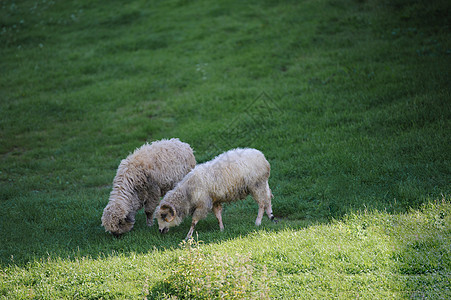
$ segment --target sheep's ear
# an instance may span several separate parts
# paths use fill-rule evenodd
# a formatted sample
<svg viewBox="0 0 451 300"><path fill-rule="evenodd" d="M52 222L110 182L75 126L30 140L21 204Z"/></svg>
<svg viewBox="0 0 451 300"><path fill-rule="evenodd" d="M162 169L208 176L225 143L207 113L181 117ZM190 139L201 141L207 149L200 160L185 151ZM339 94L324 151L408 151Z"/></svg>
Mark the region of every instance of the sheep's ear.
<svg viewBox="0 0 451 300"><path fill-rule="evenodd" d="M126 216L125 220L127 223L131 223L134 224L135 222L135 218L133 214L131 213L130 213Z"/></svg>
<svg viewBox="0 0 451 300"><path fill-rule="evenodd" d="M163 204L160 209L161 212L161 216L164 221L169 223L170 222L174 219L176 214L174 209L171 205Z"/></svg>

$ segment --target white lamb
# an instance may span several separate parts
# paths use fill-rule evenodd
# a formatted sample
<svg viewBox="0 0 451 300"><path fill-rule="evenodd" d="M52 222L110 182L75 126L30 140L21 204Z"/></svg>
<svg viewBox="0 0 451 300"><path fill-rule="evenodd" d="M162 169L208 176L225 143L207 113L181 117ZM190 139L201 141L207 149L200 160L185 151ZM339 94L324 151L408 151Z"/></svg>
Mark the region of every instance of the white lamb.
<svg viewBox="0 0 451 300"><path fill-rule="evenodd" d="M192 215L192 225L185 239L190 239L199 220L205 218L209 211L213 211L219 223L220 231L224 229L221 213L223 203L243 199L250 194L258 204L259 208L255 224L259 227L265 210L268 218L276 222L272 213L271 200L272 194L268 184L268 179L270 175L270 165L261 152L255 149L242 149L238 148L221 154L211 161L198 165L179 182L173 190L169 191L160 203L156 210L155 215L158 221L160 233L167 233L169 228L180 224L185 216Z"/></svg>

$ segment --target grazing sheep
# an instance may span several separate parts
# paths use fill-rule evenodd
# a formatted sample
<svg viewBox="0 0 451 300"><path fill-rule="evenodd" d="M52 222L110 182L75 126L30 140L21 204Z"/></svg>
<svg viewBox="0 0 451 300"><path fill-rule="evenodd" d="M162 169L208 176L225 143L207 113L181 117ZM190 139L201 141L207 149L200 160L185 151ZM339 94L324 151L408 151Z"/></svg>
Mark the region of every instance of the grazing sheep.
<svg viewBox="0 0 451 300"><path fill-rule="evenodd" d="M250 194L258 204L259 208L255 225L260 226L264 211L270 219L276 222L272 213L271 200L272 194L268 184L268 179L270 175L270 165L261 152L255 149L233 149L220 155L208 162L198 165L164 197L156 211L156 216L159 226L159 231L164 234L172 227L180 224L185 216L192 215L192 225L185 239L191 238L195 226L199 220L205 218L208 212L212 210L218 220L221 232L224 228L221 213L223 203L243 199Z"/></svg>
<svg viewBox="0 0 451 300"><path fill-rule="evenodd" d="M113 184L113 189L110 194L109 201L103 212L102 219L102 226L108 231L117 236L130 231L133 227L137 211L144 207L147 218L147 226L153 225L153 214L159 202L160 198L175 186L188 173L194 168L196 163L193 151L189 145L180 141L179 139L166 140L156 141L150 144L146 144L137 149L120 163Z"/></svg>

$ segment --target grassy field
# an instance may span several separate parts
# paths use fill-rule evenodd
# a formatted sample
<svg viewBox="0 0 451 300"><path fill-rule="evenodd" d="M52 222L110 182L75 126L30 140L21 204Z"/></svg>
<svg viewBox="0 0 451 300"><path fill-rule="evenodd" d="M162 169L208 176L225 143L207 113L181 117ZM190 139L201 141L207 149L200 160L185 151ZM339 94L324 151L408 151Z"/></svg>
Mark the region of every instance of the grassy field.
<svg viewBox="0 0 451 300"><path fill-rule="evenodd" d="M238 1L175 0L155 1L19 1L0 1L0 198L2 209L0 220L0 298L92 298L244 298L362 298L367 299L450 298L451 138L451 68L450 3L443 0L424 1L394 0ZM273 209L280 222L274 225L265 218L260 229L253 225L258 209L251 198L226 206L223 215L225 231L220 232L213 214L197 224L198 239L190 244L179 246L189 229L189 218L166 236L159 235L157 226L146 228L144 212L139 213L134 230L118 240L103 231L100 220L119 161L144 142L176 136L193 146L198 163L234 147L253 147L263 151L271 165L270 185L274 195Z"/></svg>

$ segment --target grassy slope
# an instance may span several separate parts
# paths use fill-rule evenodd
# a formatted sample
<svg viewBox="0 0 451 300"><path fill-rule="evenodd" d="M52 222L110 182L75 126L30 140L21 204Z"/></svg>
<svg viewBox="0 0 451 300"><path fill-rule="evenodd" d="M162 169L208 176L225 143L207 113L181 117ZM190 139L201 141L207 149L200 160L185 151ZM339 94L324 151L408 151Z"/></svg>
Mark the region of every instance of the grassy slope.
<svg viewBox="0 0 451 300"><path fill-rule="evenodd" d="M105 268L105 254L107 263L115 262L119 271L125 268L122 258L135 255L147 261L163 261L174 253L162 251L176 247L187 231L188 221L162 239L155 228L145 228L143 214L139 215L135 231L119 240L112 240L99 225L118 163L132 150L148 140L177 136L194 147L198 161L202 162L227 149L239 146L251 146L263 150L273 166L270 184L275 195L274 212L283 220L277 227L264 221L264 228L269 232L326 222L357 209L377 209L397 213L449 193L450 61L449 6L444 0L412 5L407 1L376 1L352 2L336 1L215 1L138 1L109 3L33 1L2 1L0 103L0 197L4 214L0 220L0 258L2 265L18 266L8 270L8 276L18 276L30 268L35 271L70 264L65 258L83 260L86 255L94 268ZM255 204L249 200L226 207L224 215L226 233L219 233L213 216L197 225L202 239L207 244L250 235L249 245L254 243L254 218ZM47 266L42 257L49 257L58 261ZM161 251L141 256L154 246ZM39 281L17 283L33 287ZM141 287L142 276L138 279L132 286ZM22 268L30 261L38 267ZM100 274L96 279L110 281Z"/></svg>

